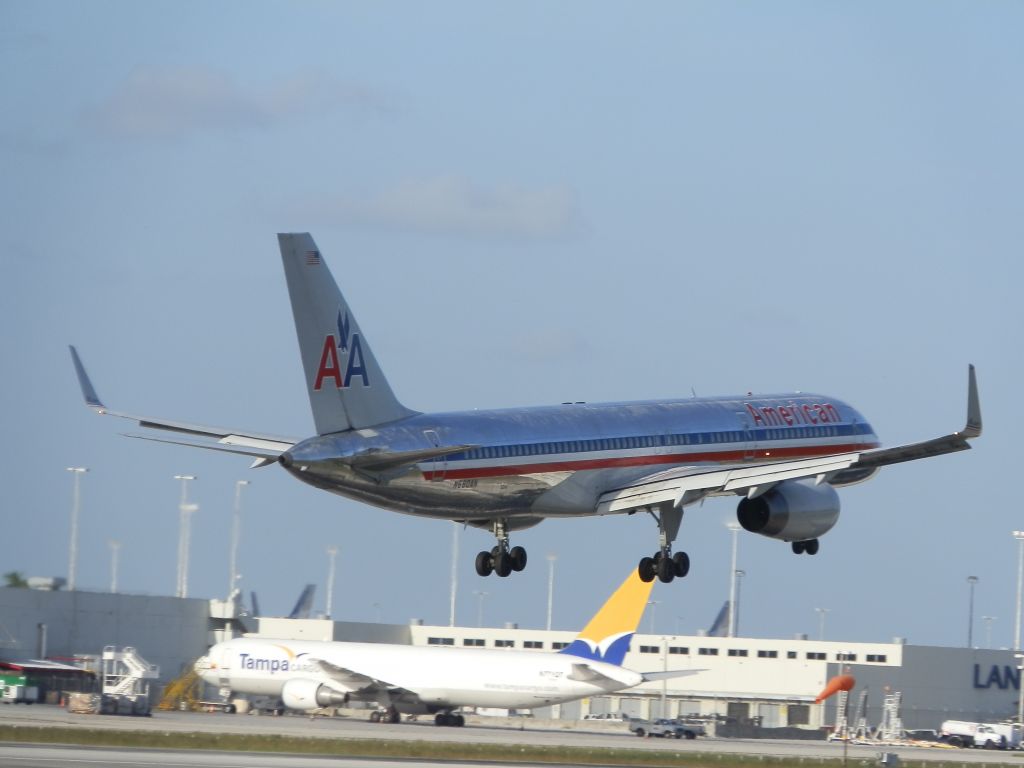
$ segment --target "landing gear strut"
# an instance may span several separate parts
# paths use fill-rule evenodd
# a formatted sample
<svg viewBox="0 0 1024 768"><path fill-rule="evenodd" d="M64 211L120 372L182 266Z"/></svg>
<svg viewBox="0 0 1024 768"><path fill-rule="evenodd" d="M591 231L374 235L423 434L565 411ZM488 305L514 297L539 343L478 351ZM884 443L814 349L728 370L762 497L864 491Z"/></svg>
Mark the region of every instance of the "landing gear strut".
<svg viewBox="0 0 1024 768"><path fill-rule="evenodd" d="M637 571L640 579L645 582L651 582L656 577L664 583L669 583L677 577L683 578L689 573L690 561L688 554L681 551L673 554L671 546L677 535L683 513L682 508L671 505L661 505L658 509L648 508L648 512L657 521L659 529L659 550L651 557L645 557L640 560Z"/></svg>
<svg viewBox="0 0 1024 768"><path fill-rule="evenodd" d="M509 547L509 540L506 521L502 519L494 521L493 532L497 540L497 545L489 551L482 551L477 554L475 561L475 567L478 575L486 577L493 572L503 578L509 576L512 571L519 572L526 568L527 558L526 550L522 546Z"/></svg>

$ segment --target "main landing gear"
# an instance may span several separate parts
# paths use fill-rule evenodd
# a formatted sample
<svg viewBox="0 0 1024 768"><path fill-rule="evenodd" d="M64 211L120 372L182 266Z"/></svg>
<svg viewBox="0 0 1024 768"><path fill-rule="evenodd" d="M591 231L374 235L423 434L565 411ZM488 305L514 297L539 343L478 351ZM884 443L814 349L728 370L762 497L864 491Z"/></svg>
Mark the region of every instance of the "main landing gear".
<svg viewBox="0 0 1024 768"><path fill-rule="evenodd" d="M662 505L657 509L647 508L648 513L657 521L659 529L659 550L651 557L645 557L640 560L637 570L639 578L645 582L651 582L656 577L664 583L669 583L677 577L682 578L688 574L690 567L690 557L684 552L672 553L671 544L676 538L683 514L682 508L671 505Z"/></svg>
<svg viewBox="0 0 1024 768"><path fill-rule="evenodd" d="M500 577L508 577L512 571L520 572L525 568L527 561L527 554L525 549L520 546L509 548L509 539L505 520L496 520L493 525L493 531L498 543L489 551L482 551L477 554L475 561L476 572L481 576L489 576L493 571Z"/></svg>
<svg viewBox="0 0 1024 768"><path fill-rule="evenodd" d="M790 543L794 554L803 554L816 555L819 550L819 540L815 538L803 541L794 541Z"/></svg>
<svg viewBox="0 0 1024 768"><path fill-rule="evenodd" d="M400 714L395 707L389 707L382 710L376 710L370 713L369 719L371 722L392 723L400 723Z"/></svg>
<svg viewBox="0 0 1024 768"><path fill-rule="evenodd" d="M440 712L435 717L435 725L442 727L463 727L465 723L464 717L461 714L445 712Z"/></svg>

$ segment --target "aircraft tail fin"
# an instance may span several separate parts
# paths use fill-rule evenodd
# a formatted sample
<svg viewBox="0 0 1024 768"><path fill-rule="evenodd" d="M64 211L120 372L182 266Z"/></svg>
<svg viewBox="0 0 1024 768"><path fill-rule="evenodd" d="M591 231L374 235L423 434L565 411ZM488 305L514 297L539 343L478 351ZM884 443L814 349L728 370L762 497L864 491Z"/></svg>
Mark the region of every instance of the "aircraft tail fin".
<svg viewBox="0 0 1024 768"><path fill-rule="evenodd" d="M301 593L296 603L288 617L290 619L309 619L312 607L315 588L315 584L307 584Z"/></svg>
<svg viewBox="0 0 1024 768"><path fill-rule="evenodd" d="M605 603L571 644L559 652L571 655L621 666L647 604L654 583L642 581L634 567L626 579Z"/></svg>
<svg viewBox="0 0 1024 768"><path fill-rule="evenodd" d="M707 636L716 637L727 637L729 628L732 622L731 615L731 604L729 600L725 600L711 627L707 632Z"/></svg>
<svg viewBox="0 0 1024 768"><path fill-rule="evenodd" d="M352 429L359 429L399 420L417 413L404 407L394 395L353 314L341 293L311 235L307 233L285 233L278 236L316 430L320 435Z"/></svg>

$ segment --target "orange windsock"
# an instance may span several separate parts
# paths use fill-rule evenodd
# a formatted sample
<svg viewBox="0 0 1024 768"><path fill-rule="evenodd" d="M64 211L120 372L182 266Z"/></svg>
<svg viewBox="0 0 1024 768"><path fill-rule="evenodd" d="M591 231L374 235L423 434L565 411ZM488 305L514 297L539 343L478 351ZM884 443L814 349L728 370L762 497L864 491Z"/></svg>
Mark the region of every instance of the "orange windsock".
<svg viewBox="0 0 1024 768"><path fill-rule="evenodd" d="M815 700L815 703L820 703L837 692L840 691L849 691L855 686L855 680L853 676L846 674L834 676L827 684Z"/></svg>

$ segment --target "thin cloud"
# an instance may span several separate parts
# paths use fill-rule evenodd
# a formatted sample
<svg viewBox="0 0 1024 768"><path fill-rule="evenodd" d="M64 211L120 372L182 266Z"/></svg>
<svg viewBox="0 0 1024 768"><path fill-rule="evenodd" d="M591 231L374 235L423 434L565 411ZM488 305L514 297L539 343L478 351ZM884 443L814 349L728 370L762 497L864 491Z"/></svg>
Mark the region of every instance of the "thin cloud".
<svg viewBox="0 0 1024 768"><path fill-rule="evenodd" d="M562 184L533 188L507 184L486 188L457 175L405 180L375 194L363 197L345 196L324 212L332 219L346 224L375 229L429 234L545 238L565 235L573 230L577 219L575 198L571 190Z"/></svg>
<svg viewBox="0 0 1024 768"><path fill-rule="evenodd" d="M378 114L389 113L391 109L384 99L370 90L321 75L307 74L274 84L261 90L245 89L224 73L200 69L175 69L171 70L143 70L136 72L104 101L85 112L85 121L102 134L119 138L148 139L176 139L202 132L227 132L264 128L278 121L343 108Z"/></svg>

